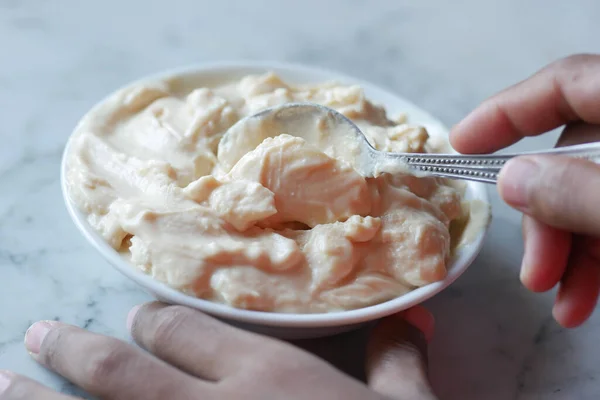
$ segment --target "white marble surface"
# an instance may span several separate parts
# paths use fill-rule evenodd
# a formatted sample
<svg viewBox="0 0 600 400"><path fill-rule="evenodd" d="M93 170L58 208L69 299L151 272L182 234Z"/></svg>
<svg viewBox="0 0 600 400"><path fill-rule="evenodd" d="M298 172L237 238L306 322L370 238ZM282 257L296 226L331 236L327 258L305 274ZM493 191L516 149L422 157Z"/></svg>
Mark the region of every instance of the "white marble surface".
<svg viewBox="0 0 600 400"><path fill-rule="evenodd" d="M97 1L0 0L0 366L28 375L54 387L69 391L70 386L33 364L22 345L23 332L33 320L55 318L126 339L124 320L128 309L148 297L106 264L79 236L64 210L59 189L59 159L63 144L80 115L110 90L144 74L183 64L222 59L272 59L301 62L337 69L388 87L414 100L449 124L454 124L483 98L524 77L555 58L575 52L600 52L600 2L595 0L415 1L304 0L296 2L280 1L109 0ZM431 349L432 378L442 399L581 399L597 399L600 392L600 315L595 315L583 328L570 331L560 329L551 319L552 294L536 295L527 292L517 281L521 250L519 216L494 198L495 219L485 248L476 263L456 284L428 303L438 319L438 333ZM521 149L552 146L555 134L518 145ZM329 340L330 347L357 339L352 336Z"/></svg>

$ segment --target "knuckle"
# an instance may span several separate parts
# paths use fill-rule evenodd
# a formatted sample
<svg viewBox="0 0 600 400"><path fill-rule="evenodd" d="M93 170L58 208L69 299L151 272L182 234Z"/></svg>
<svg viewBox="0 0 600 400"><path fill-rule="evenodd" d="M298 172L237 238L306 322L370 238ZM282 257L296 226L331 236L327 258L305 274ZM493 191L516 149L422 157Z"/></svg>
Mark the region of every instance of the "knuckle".
<svg viewBox="0 0 600 400"><path fill-rule="evenodd" d="M600 56L593 54L586 54L582 53L569 56L559 60L549 66L549 70L554 72L557 83L564 87L584 81L586 75L589 75L589 69L597 66L600 61Z"/></svg>
<svg viewBox="0 0 600 400"><path fill-rule="evenodd" d="M563 197L556 195L552 194L550 195L542 196L538 196L536 201L534 204L534 209L537 209L537 211L542 217L544 221L548 221L552 225L561 220L563 212L567 209L566 203L569 203Z"/></svg>
<svg viewBox="0 0 600 400"><path fill-rule="evenodd" d="M555 95L559 100L561 105L557 107L560 117L568 121L585 120L597 121L597 107L598 103L594 94L598 86L594 83L598 80L596 78L600 64L600 56L589 54L576 54L557 61L544 70L546 77L550 79L554 88Z"/></svg>
<svg viewBox="0 0 600 400"><path fill-rule="evenodd" d="M577 197L572 195L577 188L580 177L579 169L573 160L565 159L559 164L557 164L553 167L545 170L541 178L542 184L538 186L538 190L533 192L533 203L535 208L547 219L551 221L559 221L566 215L571 215L573 209L576 205ZM555 190L558 186L562 190Z"/></svg>
<svg viewBox="0 0 600 400"><path fill-rule="evenodd" d="M150 337L149 347L152 349L168 346L174 342L174 337L180 329L182 329L188 322L190 318L194 315L194 311L182 306L170 306L157 311L153 319L153 332Z"/></svg>
<svg viewBox="0 0 600 400"><path fill-rule="evenodd" d="M385 355L391 359L395 359L397 354L402 354L403 356L413 360L417 362L422 362L425 357L421 348L416 344L410 341L406 340L395 340L393 344L390 346L392 350Z"/></svg>
<svg viewBox="0 0 600 400"><path fill-rule="evenodd" d="M88 386L92 388L97 387L103 387L113 381L115 377L122 376L122 371L126 370L132 358L132 354L128 349L125 344L115 339L101 338L104 340L99 340L94 344L94 348L89 355L89 360L86 364L84 375Z"/></svg>
<svg viewBox="0 0 600 400"><path fill-rule="evenodd" d="M370 354L375 357L385 361L388 358L410 360L426 363L428 351L427 343L424 334L417 328L405 321L400 322L392 320L385 320L380 325L376 326L373 336L380 340L370 342Z"/></svg>
<svg viewBox="0 0 600 400"><path fill-rule="evenodd" d="M63 361L63 356L65 348L68 344L70 335L72 331L71 327L67 326L60 326L51 330L43 341L39 356L42 363L52 370L56 370L60 368L60 365Z"/></svg>
<svg viewBox="0 0 600 400"><path fill-rule="evenodd" d="M422 348L418 345L410 341L401 339L399 340L391 340L385 348L370 361L376 365L381 369L389 368L393 370L403 369L413 371L418 371L422 373L426 373L428 366L428 359Z"/></svg>
<svg viewBox="0 0 600 400"><path fill-rule="evenodd" d="M581 66L593 62L597 62L599 58L597 55L585 53L578 53L562 58L550 65L558 71L563 71L567 72L572 70L577 69Z"/></svg>

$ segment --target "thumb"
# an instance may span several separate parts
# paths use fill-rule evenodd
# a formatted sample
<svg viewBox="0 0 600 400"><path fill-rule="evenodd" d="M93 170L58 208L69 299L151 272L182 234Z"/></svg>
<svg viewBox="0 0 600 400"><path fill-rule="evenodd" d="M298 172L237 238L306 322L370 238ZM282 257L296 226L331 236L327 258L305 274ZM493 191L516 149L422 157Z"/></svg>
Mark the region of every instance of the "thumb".
<svg viewBox="0 0 600 400"><path fill-rule="evenodd" d="M390 399L401 400L435 400L436 398L430 386L427 375L427 345L426 337L430 337L433 331L433 316L424 308L419 305L401 313L381 320L372 332L368 343L366 373L369 386L375 391Z"/></svg>
<svg viewBox="0 0 600 400"><path fill-rule="evenodd" d="M508 204L530 216L551 226L580 234L600 235L600 166L590 161L561 156L523 156L512 159L503 167L498 180L498 189L501 196Z"/></svg>

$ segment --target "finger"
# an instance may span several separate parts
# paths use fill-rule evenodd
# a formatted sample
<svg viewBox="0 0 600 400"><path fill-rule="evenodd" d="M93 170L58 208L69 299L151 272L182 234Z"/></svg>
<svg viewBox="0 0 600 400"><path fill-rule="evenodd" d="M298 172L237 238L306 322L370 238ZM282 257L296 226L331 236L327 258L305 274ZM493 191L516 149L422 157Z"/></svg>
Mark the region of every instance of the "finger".
<svg viewBox="0 0 600 400"><path fill-rule="evenodd" d="M113 338L91 333L75 327L53 321L41 321L32 325L26 334L25 343L32 356L39 362L89 392L106 400L129 398L158 399L173 398L190 398L195 394L209 397L212 388L209 383L195 379L144 352Z"/></svg>
<svg viewBox="0 0 600 400"><path fill-rule="evenodd" d="M8 371L0 371L0 400L75 400L76 398L58 393L28 378L14 374Z"/></svg>
<svg viewBox="0 0 600 400"><path fill-rule="evenodd" d="M555 147L562 147L572 145L596 142L596 141L600 141L600 125L593 125L581 122L577 122L568 125L563 131Z"/></svg>
<svg viewBox="0 0 600 400"><path fill-rule="evenodd" d="M530 290L537 292L543 292L552 289L560 280L566 268L571 247L571 234L538 221L528 216L523 216L523 233L525 250L521 268L520 277L523 284Z"/></svg>
<svg viewBox="0 0 600 400"><path fill-rule="evenodd" d="M274 341L233 327L197 311L183 306L173 306L160 303L149 303L133 310L130 314L130 331L135 341L141 346L167 362L193 375L210 380L220 380L252 365L259 355Z"/></svg>
<svg viewBox="0 0 600 400"><path fill-rule="evenodd" d="M432 314L423 306L417 305L401 313L402 318L411 325L415 327L422 332L424 336L427 343L428 343L432 340L435 328L435 320Z"/></svg>
<svg viewBox="0 0 600 400"><path fill-rule="evenodd" d="M572 121L581 120L594 124L600 122L600 55L577 55L560 60L543 69L528 79L509 88L485 101L455 127L451 132L450 139L453 146L457 151L465 153L486 153L495 151L512 144L525 137L543 133Z"/></svg>
<svg viewBox="0 0 600 400"><path fill-rule="evenodd" d="M428 381L426 365L427 361L426 339L423 333L403 319L402 313L382 320L374 329L369 340L367 351L367 364L366 368L367 378L370 387L377 392L392 399L436 399ZM421 307L410 312L415 318L415 314L421 314L418 319L423 320L432 319L431 315L427 316L429 312Z"/></svg>
<svg viewBox="0 0 600 400"><path fill-rule="evenodd" d="M552 227L578 233L600 236L600 165L587 161L568 157L550 156L527 156L514 158L507 162L501 171L498 180L498 189L501 196L508 204L517 209Z"/></svg>
<svg viewBox="0 0 600 400"><path fill-rule="evenodd" d="M559 290L553 310L553 316L563 327L570 328L578 326L588 319L596 306L600 289L600 259L582 247L578 247L573 253Z"/></svg>

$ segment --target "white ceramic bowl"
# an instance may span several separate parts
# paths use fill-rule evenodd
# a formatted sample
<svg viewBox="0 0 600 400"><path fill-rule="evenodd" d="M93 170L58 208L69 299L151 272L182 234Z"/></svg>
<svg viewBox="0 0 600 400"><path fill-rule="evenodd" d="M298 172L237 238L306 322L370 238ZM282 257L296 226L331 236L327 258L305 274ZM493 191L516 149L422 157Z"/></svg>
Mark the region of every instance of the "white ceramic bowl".
<svg viewBox="0 0 600 400"><path fill-rule="evenodd" d="M65 184L65 156L69 150L69 141L65 149L61 171L61 183L64 199L69 213L76 226L86 238L117 270L136 282L160 300L168 303L185 305L197 309L233 324L257 332L288 339L320 337L351 330L378 319L398 312L427 300L454 282L469 266L480 251L487 229L483 229L473 241L460 249L450 266L445 280L419 288L392 300L369 307L348 311L318 314L288 314L261 312L238 309L189 296L173 289L143 273L122 259L88 224L85 217L69 199ZM447 137L447 130L440 122L424 111L401 97L369 83L332 71L299 65L273 62L219 62L169 71L142 79L140 81L168 77L176 75L186 81L190 80L199 86L210 86L241 78L246 75L274 71L286 81L292 83L315 83L332 80L347 84L357 84L364 88L367 97L374 102L384 105L391 116L403 111L408 113L410 121L424 125L432 137ZM488 202L486 186L479 183L467 183L467 197Z"/></svg>

